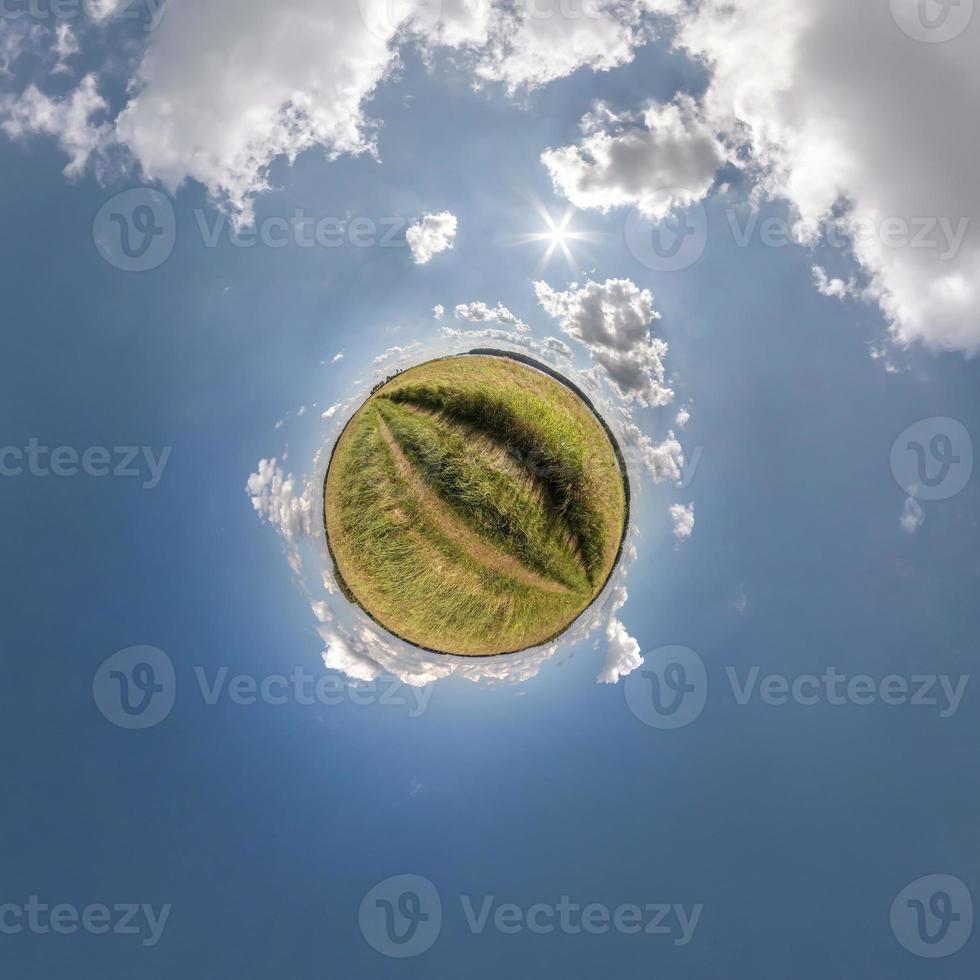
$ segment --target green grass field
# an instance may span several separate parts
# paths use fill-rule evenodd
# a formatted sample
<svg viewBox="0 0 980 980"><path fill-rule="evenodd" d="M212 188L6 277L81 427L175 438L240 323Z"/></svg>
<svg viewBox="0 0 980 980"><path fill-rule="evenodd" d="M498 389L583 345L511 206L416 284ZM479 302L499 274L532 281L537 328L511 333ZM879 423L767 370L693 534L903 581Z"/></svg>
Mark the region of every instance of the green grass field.
<svg viewBox="0 0 980 980"><path fill-rule="evenodd" d="M327 537L337 574L346 593L387 630L415 645L439 652L478 656L513 652L545 642L560 634L598 595L613 569L623 537L627 512L626 480L606 431L588 405L567 387L543 372L502 356L464 355L431 361L401 373L374 393L348 423L334 450L325 482L324 508Z"/></svg>

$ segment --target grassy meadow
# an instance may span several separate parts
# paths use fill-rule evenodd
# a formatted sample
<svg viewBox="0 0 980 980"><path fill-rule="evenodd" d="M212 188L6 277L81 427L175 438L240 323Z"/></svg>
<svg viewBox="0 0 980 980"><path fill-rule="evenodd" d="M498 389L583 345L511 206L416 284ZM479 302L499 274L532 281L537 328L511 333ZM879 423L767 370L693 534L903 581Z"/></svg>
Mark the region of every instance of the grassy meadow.
<svg viewBox="0 0 980 980"><path fill-rule="evenodd" d="M441 652L468 655L490 655L516 651L548 641L568 626L601 591L617 559L628 511L625 480L609 437L591 409L569 388L540 371L513 360L491 355L463 355L431 361L403 372L375 392L348 423L334 450L325 482L324 505L327 536L338 575L348 595L390 632L416 645Z"/></svg>

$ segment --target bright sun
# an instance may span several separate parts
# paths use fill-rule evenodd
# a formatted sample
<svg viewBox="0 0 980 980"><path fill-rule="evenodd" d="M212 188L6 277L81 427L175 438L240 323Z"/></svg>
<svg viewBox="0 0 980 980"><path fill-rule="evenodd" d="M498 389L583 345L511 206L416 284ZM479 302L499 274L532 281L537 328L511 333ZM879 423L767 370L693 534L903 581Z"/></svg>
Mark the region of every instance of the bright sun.
<svg viewBox="0 0 980 980"><path fill-rule="evenodd" d="M555 220L542 205L535 202L534 206L544 222L546 230L522 236L517 240L521 243L544 242L547 246L539 264L539 269L543 269L550 261L556 252L560 251L571 268L575 268L575 260L570 246L571 242L592 240L593 236L571 229L571 222L575 214L575 208L569 207L559 221Z"/></svg>

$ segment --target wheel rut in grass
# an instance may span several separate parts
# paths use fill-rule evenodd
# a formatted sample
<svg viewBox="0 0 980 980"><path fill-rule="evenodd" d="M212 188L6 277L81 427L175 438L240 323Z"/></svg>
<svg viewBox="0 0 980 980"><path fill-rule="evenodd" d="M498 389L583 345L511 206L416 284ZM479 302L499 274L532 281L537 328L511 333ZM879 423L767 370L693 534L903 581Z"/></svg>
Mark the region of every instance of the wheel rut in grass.
<svg viewBox="0 0 980 980"><path fill-rule="evenodd" d="M397 471L418 497L427 515L442 534L458 545L472 559L496 571L546 592L565 593L569 591L565 585L540 575L524 566L520 561L498 549L476 532L468 528L452 510L426 482L423 476L417 471L398 444L380 413L377 417L377 425L395 465Z"/></svg>

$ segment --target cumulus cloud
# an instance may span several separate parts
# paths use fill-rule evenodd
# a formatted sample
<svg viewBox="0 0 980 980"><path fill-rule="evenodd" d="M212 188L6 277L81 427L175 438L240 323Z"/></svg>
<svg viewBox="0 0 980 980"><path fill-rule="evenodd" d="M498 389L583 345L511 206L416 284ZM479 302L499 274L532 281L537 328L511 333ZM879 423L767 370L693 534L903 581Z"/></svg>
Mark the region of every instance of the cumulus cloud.
<svg viewBox="0 0 980 980"><path fill-rule="evenodd" d="M623 441L628 450L638 455L640 463L647 471L654 483L673 483L679 485L683 481L685 460L683 448L672 430L663 442L655 444L652 439L629 419L625 419L622 426Z"/></svg>
<svg viewBox="0 0 980 980"><path fill-rule="evenodd" d="M535 0L535 3L516 3L509 10L498 4L485 34L486 42L477 59L475 71L478 78L503 82L509 91L539 86L557 78L564 77L585 66L597 71L608 70L632 61L636 47L648 38L641 19L645 6L642 0L587 0L580 4L570 4L565 0Z"/></svg>
<svg viewBox="0 0 980 980"><path fill-rule="evenodd" d="M434 255L453 248L457 229L457 219L451 212L446 211L436 214L425 214L420 221L408 228L406 232L406 240L416 264L424 264L430 261Z"/></svg>
<svg viewBox="0 0 980 980"><path fill-rule="evenodd" d="M980 66L976 53L978 19L945 44L925 44L902 32L887 3L870 7L847 0L700 0L597 0L573 9L582 16L560 16L562 0L513 4L450 0L438 6L413 0L325 4L316 0L211 0L207 4L171 0L128 87L128 101L113 123L95 121L107 108L91 76L63 100L32 87L0 104L0 123L15 138L34 131L56 137L69 156L68 174L75 176L106 147L127 147L147 180L159 179L172 191L187 179L199 180L240 224L251 220L253 197L267 187L270 163L318 146L330 156L374 152L373 125L362 106L397 61L397 40L413 38L428 51L450 45L479 81L500 80L510 91L537 86L582 67L601 71L626 63L650 34L643 17L647 11L674 15L677 46L707 68L708 87L696 105L684 95L667 104L649 104L634 117L599 107L588 116L580 144L548 151L545 161L559 190L590 208L634 205L654 217L685 198L658 194L666 180L694 200L710 186L712 165L725 159L739 162L759 191L791 202L798 241L815 245L830 230L845 232L864 275L861 296L880 304L896 340L977 353L980 345L980 187L972 167L980 151L980 129L969 124L980 96ZM7 67L25 41L18 28L0 32L0 64ZM816 280L835 297L849 294L850 279ZM112 14L117 0L92 1L89 12Z"/></svg>
<svg viewBox="0 0 980 980"><path fill-rule="evenodd" d="M421 346L420 342L415 341L403 347L398 345L390 347L374 358L372 362L375 366L380 366L385 362L400 355L407 354Z"/></svg>
<svg viewBox="0 0 980 980"><path fill-rule="evenodd" d="M331 419L341 407L342 403L338 402L331 405L321 414L321 418L325 420Z"/></svg>
<svg viewBox="0 0 980 980"><path fill-rule="evenodd" d="M291 474L287 475L279 465L276 459L260 459L257 471L249 476L246 487L254 509L261 519L274 527L284 543L290 566L298 575L302 564L299 549L300 542L311 535L318 509L313 483L309 481L302 483Z"/></svg>
<svg viewBox="0 0 980 980"><path fill-rule="evenodd" d="M691 415L689 408L684 406L679 409L675 418L675 423L680 429L684 429L690 419Z"/></svg>
<svg viewBox="0 0 980 980"><path fill-rule="evenodd" d="M329 627L322 627L317 631L326 645L321 657L327 668L340 671L355 680L369 682L378 678L382 673L380 665L356 647L351 638L345 636L337 630Z"/></svg>
<svg viewBox="0 0 980 980"><path fill-rule="evenodd" d="M478 301L470 303L457 305L454 312L457 319L462 319L472 322L498 322L521 332L525 332L531 328L502 304L498 303L496 307L489 307L484 302Z"/></svg>
<svg viewBox="0 0 980 980"><path fill-rule="evenodd" d="M285 474L276 459L260 459L257 472L249 476L246 488L251 498L253 507L259 516L273 525L288 542L295 542L311 533L312 518L315 507L306 487L301 487L292 474Z"/></svg>
<svg viewBox="0 0 980 980"><path fill-rule="evenodd" d="M559 319L561 330L585 347L610 384L621 397L644 406L663 406L673 401L674 393L665 383L664 358L667 352L667 343L651 335L650 324L661 316L653 307L653 295L627 279L608 279L603 283L588 281L582 286L573 283L567 291L555 291L545 282L535 282L537 297L545 311Z"/></svg>
<svg viewBox="0 0 980 980"><path fill-rule="evenodd" d="M925 522L925 516L923 508L917 499L910 495L905 502L900 518L900 526L903 531L910 535L914 535Z"/></svg>
<svg viewBox="0 0 980 980"><path fill-rule="evenodd" d="M84 5L86 14L98 23L109 19L130 0L86 0ZM154 22L158 22L158 17L162 14L162 10L165 0L149 0L147 5L148 11L154 18Z"/></svg>
<svg viewBox="0 0 980 980"><path fill-rule="evenodd" d="M976 181L975 162L980 152L980 129L971 124L980 95L980 60L976 58L978 20L944 44L928 44L907 35L898 27L888 3L869 6L848 0L705 0L681 13L676 44L709 66L712 78L703 99L704 118L711 128L747 151L765 192L788 200L795 211L798 240L812 244L828 229L839 229L851 237L853 253L868 279L867 295L881 306L896 340L977 353L980 342L980 182ZM826 287L838 295L846 291L829 279Z"/></svg>
<svg viewBox="0 0 980 980"><path fill-rule="evenodd" d="M433 307L432 313L434 319L439 320L443 319L445 315L445 309L442 304L438 304Z"/></svg>
<svg viewBox="0 0 980 980"><path fill-rule="evenodd" d="M128 149L147 180L160 180L172 193L186 180L200 181L240 227L253 221L253 197L267 189L270 165L279 157L292 161L305 150L319 147L329 155L375 153L374 126L363 106L398 60L398 45L406 39L419 44L428 56L440 48L452 51L480 83L501 81L510 92L542 85L584 67L599 71L627 63L649 35L642 19L652 0L592 0L569 7L566 0L544 0L515 4L498 0L399 0L360 0L348 3L324 3L320 0L210 0L206 4L191 0L149 1L148 43L128 87L129 99L104 137ZM86 12L96 21L109 19L124 5L126 0L86 0ZM0 33L0 63L5 69L20 49L19 29Z"/></svg>
<svg viewBox="0 0 980 980"><path fill-rule="evenodd" d="M846 282L839 278L831 278L823 267L813 265L812 270L814 282L819 293L825 296L840 299L855 295L856 291L856 283L853 278Z"/></svg>
<svg viewBox="0 0 980 980"><path fill-rule="evenodd" d="M53 73L65 73L70 70L67 64L68 59L78 53L80 49L77 39L68 21L61 21L56 26L53 50L57 57L57 63L53 69Z"/></svg>
<svg viewBox="0 0 980 980"><path fill-rule="evenodd" d="M11 139L22 139L32 134L41 134L55 137L70 159L65 171L66 176L74 178L81 175L92 158L101 153L110 137L111 128L107 123L95 121L109 106L99 93L96 75L90 74L85 76L74 91L62 99L52 99L32 84L19 96L6 96L0 99L0 125Z"/></svg>
<svg viewBox="0 0 980 980"><path fill-rule="evenodd" d="M488 328L476 330L462 330L445 326L439 331L444 337L454 340L460 340L470 343L478 341L492 341L526 348L530 350L538 350L539 346L527 334L504 330L500 328Z"/></svg>
<svg viewBox="0 0 980 980"><path fill-rule="evenodd" d="M606 644L603 664L597 678L600 683L616 683L623 677L633 672L643 662L638 641L631 636L617 615L628 599L627 589L622 585L617 585L613 591L605 630Z"/></svg>
<svg viewBox="0 0 980 980"><path fill-rule="evenodd" d="M605 212L615 207L636 206L645 217L655 221L663 218L675 208L686 206L704 197L714 182L717 171L724 161L725 151L712 131L701 118L693 100L681 95L669 105L650 104L640 117L629 114L617 115L602 103L581 121L584 137L579 145L547 150L541 158L549 172L556 190L578 207L595 209Z"/></svg>
<svg viewBox="0 0 980 980"><path fill-rule="evenodd" d="M278 156L293 161L302 151L320 146L330 155L371 152L374 140L362 107L396 57L389 43L398 25L390 25L387 32L369 29L367 19L386 9L386 0L361 0L357 3L323 3L310 0L282 0L276 3L235 0L172 0L150 41L130 88L133 94L115 123L118 140L130 149L148 179L159 180L172 191L189 178L200 182L240 225L251 223L254 194L267 189L268 168Z"/></svg>
<svg viewBox="0 0 980 980"><path fill-rule="evenodd" d="M547 336L543 342L545 348L570 360L573 358L573 353L570 347L565 343L559 339L552 336Z"/></svg>
<svg viewBox="0 0 980 980"><path fill-rule="evenodd" d="M693 532L695 520L693 504L684 505L680 504L674 504L669 509L672 525L672 530L675 537L680 541L688 539Z"/></svg>
<svg viewBox="0 0 980 980"><path fill-rule="evenodd" d="M0 75L11 74L11 69L16 61L25 53L39 54L45 41L45 30L41 25L24 20L16 20L11 17L0 17Z"/></svg>

